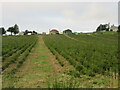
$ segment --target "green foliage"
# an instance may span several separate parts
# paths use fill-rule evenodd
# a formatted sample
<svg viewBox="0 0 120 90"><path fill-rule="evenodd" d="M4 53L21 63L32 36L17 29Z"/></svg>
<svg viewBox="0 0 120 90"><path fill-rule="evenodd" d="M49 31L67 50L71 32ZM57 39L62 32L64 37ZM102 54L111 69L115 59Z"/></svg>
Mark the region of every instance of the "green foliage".
<svg viewBox="0 0 120 90"><path fill-rule="evenodd" d="M78 88L80 84L81 83L76 81L76 79L75 81L73 77L70 78L64 81L60 81L56 79L55 78L54 83L49 84L51 83L48 83L48 88Z"/></svg>
<svg viewBox="0 0 120 90"><path fill-rule="evenodd" d="M11 34L11 36L13 32L15 34L19 33L19 28L17 24L16 23L13 27L9 27L7 31L12 33Z"/></svg>
<svg viewBox="0 0 120 90"><path fill-rule="evenodd" d="M9 27L7 31L12 33L11 34L11 36L14 31L14 27Z"/></svg>
<svg viewBox="0 0 120 90"><path fill-rule="evenodd" d="M49 49L53 48L54 49L60 54L68 61L70 62L70 64L74 66L77 71L84 75L88 75L92 77L94 77L96 73L104 75L106 72L108 76L110 71L111 72L118 73L117 67L118 65L118 61L117 56L118 52L117 47L118 49L118 37L117 33L111 34L106 34L102 33L104 34L90 34L92 35L85 34L73 35L75 34L68 35L71 37L77 39L77 41L66 37L65 35L48 35L44 36L44 40L46 45L47 45Z"/></svg>
<svg viewBox="0 0 120 90"><path fill-rule="evenodd" d="M49 47L49 48L53 55L55 55L55 57L58 62L61 66L64 66L63 62L61 61L56 53L56 51L52 48Z"/></svg>
<svg viewBox="0 0 120 90"><path fill-rule="evenodd" d="M96 32L97 31L101 31L106 30L104 31L109 31L109 29L108 24L103 24L105 25L100 24L97 28Z"/></svg>
<svg viewBox="0 0 120 90"><path fill-rule="evenodd" d="M16 68L13 69L16 69L11 71L13 74L17 69L18 68L20 67L25 60L25 59L28 55L32 48L35 44L37 40L36 37L37 36L6 36L8 37L3 37L3 52L2 50L3 54L3 61L2 70L6 70L4 69L8 68L9 65L13 63L17 62L19 63L15 65L17 65ZM6 61L8 56L12 56L11 57L9 61ZM11 42L14 40L16 42ZM4 62L5 61L7 62Z"/></svg>
<svg viewBox="0 0 120 90"><path fill-rule="evenodd" d="M3 26L2 28L1 26L0 31L0 35L6 34L6 32Z"/></svg>
<svg viewBox="0 0 120 90"><path fill-rule="evenodd" d="M19 28L17 24L15 24L14 27L14 32L12 33L16 34L19 33Z"/></svg>
<svg viewBox="0 0 120 90"><path fill-rule="evenodd" d="M75 77L80 77L80 73L75 69L68 69L65 73L69 75L71 75Z"/></svg>

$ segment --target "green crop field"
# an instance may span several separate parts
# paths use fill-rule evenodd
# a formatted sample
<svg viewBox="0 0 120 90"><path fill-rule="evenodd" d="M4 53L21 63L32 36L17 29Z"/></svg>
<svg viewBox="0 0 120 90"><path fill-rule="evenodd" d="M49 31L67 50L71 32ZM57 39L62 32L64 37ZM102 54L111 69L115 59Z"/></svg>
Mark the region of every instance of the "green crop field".
<svg viewBox="0 0 120 90"><path fill-rule="evenodd" d="M45 42L46 44L52 52L52 49L56 50L56 51L69 61L76 69L76 70L80 72L80 74L86 74L90 76L94 76L96 72L97 73L105 75L103 74L107 73L106 74L113 72L114 72L115 76L118 72L118 62L117 58L118 46L117 37L113 36L111 40L110 39L106 37L104 39L104 36L101 38L97 36L83 35L77 35L79 36L72 35L68 35L71 37L76 39L77 40L73 40L63 35L54 35L50 36L50 35L45 37Z"/></svg>
<svg viewBox="0 0 120 90"><path fill-rule="evenodd" d="M117 88L118 86L118 53L120 52L118 49L118 35L115 31L115 33L97 33L81 34L83 33L76 35L72 34L66 35L61 34L59 35L37 35L25 36L3 36L2 41L2 68L3 78L2 85L3 83L3 88L53 88L114 88L112 87Z"/></svg>
<svg viewBox="0 0 120 90"><path fill-rule="evenodd" d="M15 73L17 72L18 68L20 68L20 67L25 60L26 58L29 54L32 48L35 44L37 40L38 39L34 36L6 36L2 38L2 71L4 72L3 76L3 80L4 82L4 78L9 77Z"/></svg>

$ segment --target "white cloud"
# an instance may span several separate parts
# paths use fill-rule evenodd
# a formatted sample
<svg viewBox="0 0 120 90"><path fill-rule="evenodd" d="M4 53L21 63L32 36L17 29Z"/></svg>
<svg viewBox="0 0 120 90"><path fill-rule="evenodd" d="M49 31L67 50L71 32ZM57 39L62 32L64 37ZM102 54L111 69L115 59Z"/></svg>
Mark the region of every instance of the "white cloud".
<svg viewBox="0 0 120 90"><path fill-rule="evenodd" d="M66 9L68 10L64 10L60 12L64 15L63 16L67 18L68 17L75 17L77 13L73 10L72 10Z"/></svg>
<svg viewBox="0 0 120 90"><path fill-rule="evenodd" d="M55 2L51 3L53 2L45 3L47 2L39 3L17 3L13 2L15 3L2 3L4 4L2 8L3 10L3 25L6 27L8 27L15 24L16 23L19 25L21 30L25 30L27 29L32 30L34 29L40 32L44 32L43 31L47 32L52 28L57 28L62 31L63 30L67 28L69 28L75 31L94 31L99 24L102 23L106 23L110 22L116 24L117 24L117 14L118 16L117 7L117 3L112 3L108 2L108 3L101 2L97 3L87 2L88 3L82 2L73 2L75 3L65 2L59 3Z"/></svg>

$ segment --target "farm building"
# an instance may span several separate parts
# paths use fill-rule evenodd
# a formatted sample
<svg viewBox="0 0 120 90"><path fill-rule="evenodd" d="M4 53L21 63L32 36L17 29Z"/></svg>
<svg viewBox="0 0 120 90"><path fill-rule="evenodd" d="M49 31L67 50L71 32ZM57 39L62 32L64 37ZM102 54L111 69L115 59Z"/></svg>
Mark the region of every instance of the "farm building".
<svg viewBox="0 0 120 90"><path fill-rule="evenodd" d="M48 33L51 34L59 34L59 31L55 29L53 29Z"/></svg>
<svg viewBox="0 0 120 90"><path fill-rule="evenodd" d="M30 32L28 33L26 34L28 35L32 35L32 33Z"/></svg>
<svg viewBox="0 0 120 90"><path fill-rule="evenodd" d="M78 35L78 32L74 32L73 34Z"/></svg>
<svg viewBox="0 0 120 90"><path fill-rule="evenodd" d="M63 34L72 34L72 30L68 29L66 30L65 31L64 29Z"/></svg>
<svg viewBox="0 0 120 90"><path fill-rule="evenodd" d="M46 35L46 32L42 32L43 35Z"/></svg>
<svg viewBox="0 0 120 90"><path fill-rule="evenodd" d="M118 27L116 26L113 25L115 24L111 25L110 30L111 31L118 31Z"/></svg>

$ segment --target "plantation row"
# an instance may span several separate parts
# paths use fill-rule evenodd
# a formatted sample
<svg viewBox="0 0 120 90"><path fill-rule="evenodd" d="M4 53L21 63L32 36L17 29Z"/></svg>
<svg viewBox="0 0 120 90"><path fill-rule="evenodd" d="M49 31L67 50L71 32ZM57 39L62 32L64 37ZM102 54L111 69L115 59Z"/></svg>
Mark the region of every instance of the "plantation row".
<svg viewBox="0 0 120 90"><path fill-rule="evenodd" d="M100 42L100 44L106 44L104 45L108 44L106 45L110 44L114 45L118 45L118 34L116 33L112 34L113 35L109 34L111 35L105 34L87 34L89 35L85 34L79 34L78 36L76 35L71 35L73 34L69 35L69 36L74 38L78 40L83 40L89 42L93 42L91 43L98 42L96 43ZM106 42L105 43L105 41L106 41ZM101 43L102 42L104 43Z"/></svg>
<svg viewBox="0 0 120 90"><path fill-rule="evenodd" d="M112 39L115 38L117 39L116 35L114 38L114 36L112 37L108 35L107 37L107 35L103 37L102 36L100 37L83 34L79 35L70 35L68 36L74 38L77 40L73 40L69 38L64 35L48 35L44 36L44 39L45 43L52 52L54 55L54 50L58 52L60 54L67 60L71 63L70 64L74 66L79 73L79 74L83 74L91 76L95 76L96 73L104 75L113 75L116 77L118 73L118 57L117 55L118 51L118 47L117 40ZM111 41L109 37L113 38L111 39ZM60 63L62 63L61 61ZM108 39L110 40L107 40Z"/></svg>
<svg viewBox="0 0 120 90"><path fill-rule="evenodd" d="M6 36L2 38L2 54L3 62L5 58L10 56L17 51L21 49L27 45L29 44L30 46L32 39L32 37L28 36ZM29 38L28 39L28 37L29 37Z"/></svg>
<svg viewBox="0 0 120 90"><path fill-rule="evenodd" d="M3 37L3 53L4 51L3 59L4 57L3 61L2 68L3 71L7 69L8 68L10 69L11 68L10 72L8 73L15 73L16 70L18 70L16 69L20 67L25 60L32 48L35 44L37 40L37 37L33 35L34 36L15 36ZM14 65L12 68L8 66L12 65L13 63Z"/></svg>

